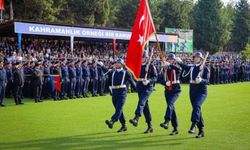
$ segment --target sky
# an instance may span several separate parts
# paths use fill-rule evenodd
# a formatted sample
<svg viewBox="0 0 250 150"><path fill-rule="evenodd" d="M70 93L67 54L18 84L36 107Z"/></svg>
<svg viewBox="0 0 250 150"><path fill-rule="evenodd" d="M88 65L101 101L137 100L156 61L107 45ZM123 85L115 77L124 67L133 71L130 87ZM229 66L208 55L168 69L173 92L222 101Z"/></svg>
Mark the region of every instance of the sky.
<svg viewBox="0 0 250 150"><path fill-rule="evenodd" d="M233 1L234 3L240 1L238 0L221 0L226 4L227 4ZM250 2L250 0L247 1Z"/></svg>

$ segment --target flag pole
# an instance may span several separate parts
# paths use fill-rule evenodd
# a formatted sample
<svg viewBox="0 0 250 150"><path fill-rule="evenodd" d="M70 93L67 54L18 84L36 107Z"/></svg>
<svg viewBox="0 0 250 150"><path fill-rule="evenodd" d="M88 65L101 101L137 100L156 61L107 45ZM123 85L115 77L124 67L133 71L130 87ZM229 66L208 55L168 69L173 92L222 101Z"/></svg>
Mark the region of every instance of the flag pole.
<svg viewBox="0 0 250 150"><path fill-rule="evenodd" d="M3 9L1 9L1 14L0 23L3 23Z"/></svg>

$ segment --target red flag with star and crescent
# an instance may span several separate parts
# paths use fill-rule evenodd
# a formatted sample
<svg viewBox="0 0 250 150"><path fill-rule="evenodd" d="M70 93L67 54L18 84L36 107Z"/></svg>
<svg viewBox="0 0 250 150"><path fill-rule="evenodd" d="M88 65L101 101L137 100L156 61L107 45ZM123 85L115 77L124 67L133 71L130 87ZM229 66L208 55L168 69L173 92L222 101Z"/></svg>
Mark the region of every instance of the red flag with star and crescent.
<svg viewBox="0 0 250 150"><path fill-rule="evenodd" d="M140 76L142 60L142 57L144 50L145 45L148 41L151 35L154 35L152 34L156 33L151 15L147 0L141 0L140 3L140 5L138 10L137 15L132 31L132 35L130 39L127 53L126 60L126 64L127 68L131 71L136 79L138 79Z"/></svg>
<svg viewBox="0 0 250 150"><path fill-rule="evenodd" d="M0 0L0 10L4 10L4 0Z"/></svg>

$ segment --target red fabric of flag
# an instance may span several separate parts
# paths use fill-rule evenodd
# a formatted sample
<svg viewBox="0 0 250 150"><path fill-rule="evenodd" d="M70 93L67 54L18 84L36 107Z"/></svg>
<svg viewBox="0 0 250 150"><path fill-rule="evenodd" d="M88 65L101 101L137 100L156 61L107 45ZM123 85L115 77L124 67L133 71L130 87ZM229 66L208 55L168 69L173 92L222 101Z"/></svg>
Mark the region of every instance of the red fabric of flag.
<svg viewBox="0 0 250 150"><path fill-rule="evenodd" d="M138 79L140 75L142 59L142 57L145 45L149 39L152 34L156 33L155 29L151 15L147 0L141 0L140 3L139 10L138 8L137 16L135 21L134 26L132 30L132 35L130 40L129 43L126 60L126 64L127 68L131 71L136 79Z"/></svg>
<svg viewBox="0 0 250 150"><path fill-rule="evenodd" d="M4 10L5 9L4 6L4 0L0 0L0 10Z"/></svg>

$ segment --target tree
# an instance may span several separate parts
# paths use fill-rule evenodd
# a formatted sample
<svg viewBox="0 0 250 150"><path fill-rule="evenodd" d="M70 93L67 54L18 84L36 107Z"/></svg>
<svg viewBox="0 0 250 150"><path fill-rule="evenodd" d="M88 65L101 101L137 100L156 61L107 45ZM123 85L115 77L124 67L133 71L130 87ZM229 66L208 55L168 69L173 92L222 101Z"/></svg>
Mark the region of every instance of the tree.
<svg viewBox="0 0 250 150"><path fill-rule="evenodd" d="M247 0L240 0L237 4L236 6L236 10L233 22L234 22L233 28L232 31L232 43L234 50L239 52L239 51L243 50L250 41L250 11L249 4Z"/></svg>
<svg viewBox="0 0 250 150"><path fill-rule="evenodd" d="M161 31L165 31L165 27L176 28L186 28L186 29L190 28L189 21L190 12L191 12L193 5L192 1L188 0L164 0L166 1L162 1L162 3L160 6L160 15L163 19L162 23L160 27Z"/></svg>
<svg viewBox="0 0 250 150"><path fill-rule="evenodd" d="M194 30L194 44L197 49L202 49L214 53L218 51L223 49L223 43L220 41L223 41L224 35L224 29L221 14L222 14L221 7L222 9L222 4L220 0L199 0L195 6L194 9L192 26Z"/></svg>

